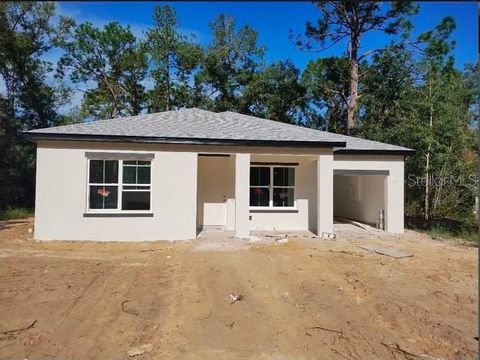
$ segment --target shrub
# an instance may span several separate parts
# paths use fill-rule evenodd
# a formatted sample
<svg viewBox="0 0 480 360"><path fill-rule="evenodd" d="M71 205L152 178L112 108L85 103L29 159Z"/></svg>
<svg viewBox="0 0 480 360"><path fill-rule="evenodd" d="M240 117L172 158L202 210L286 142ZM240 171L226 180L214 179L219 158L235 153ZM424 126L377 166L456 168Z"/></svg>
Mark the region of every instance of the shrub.
<svg viewBox="0 0 480 360"><path fill-rule="evenodd" d="M34 213L33 209L25 208L10 208L0 212L0 220L25 219L24 218L32 217Z"/></svg>

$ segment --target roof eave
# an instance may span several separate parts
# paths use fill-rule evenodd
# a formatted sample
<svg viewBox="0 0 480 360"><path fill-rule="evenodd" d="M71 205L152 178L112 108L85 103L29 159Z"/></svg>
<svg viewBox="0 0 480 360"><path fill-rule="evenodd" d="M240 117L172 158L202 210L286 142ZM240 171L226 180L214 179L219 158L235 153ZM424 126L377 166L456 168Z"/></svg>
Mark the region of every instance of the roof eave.
<svg viewBox="0 0 480 360"><path fill-rule="evenodd" d="M293 141L271 140L226 139L190 138L174 138L131 136L105 135L66 134L58 134L34 132L23 132L23 135L32 141L45 140L70 141L114 142L141 143L168 144L203 145L243 146L242 145L270 147L303 147L324 148L345 147L347 142L313 141Z"/></svg>
<svg viewBox="0 0 480 360"><path fill-rule="evenodd" d="M396 150L392 149L349 149L346 148L342 149L336 149L333 154L350 155L396 155L411 156L415 154L415 150L409 149L400 149Z"/></svg>

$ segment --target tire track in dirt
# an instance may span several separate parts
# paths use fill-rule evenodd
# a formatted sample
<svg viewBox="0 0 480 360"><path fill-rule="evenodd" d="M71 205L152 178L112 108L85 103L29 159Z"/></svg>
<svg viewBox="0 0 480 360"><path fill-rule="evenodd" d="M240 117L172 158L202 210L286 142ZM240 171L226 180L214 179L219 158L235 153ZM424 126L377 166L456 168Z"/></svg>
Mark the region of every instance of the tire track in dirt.
<svg viewBox="0 0 480 360"><path fill-rule="evenodd" d="M22 328L38 320L34 327L0 340L0 359L127 359L126 350L148 342L154 345L153 351L137 359L285 359L405 359L404 351L438 358L459 359L475 358L476 278L476 249L432 241L421 234L407 232L404 237L360 238L346 241L322 242L309 239L290 239L287 244L249 244L249 250L238 248L237 243L222 247L237 251L194 251L197 243L128 243L104 244L63 242L35 243L27 239L18 242L12 233L5 238L6 230L0 232L0 253L2 265L0 276L0 303L2 310L0 329L7 330ZM413 254L412 258L397 260L361 251L357 246L365 243L396 247ZM245 294L245 299L231 305L226 297L230 292ZM137 315L123 312L120 304L129 299L125 306ZM202 239L211 242L219 239Z"/></svg>
<svg viewBox="0 0 480 360"><path fill-rule="evenodd" d="M1 345L11 345L12 351L1 351L3 358L8 359L11 354L14 359L27 357L31 359L55 358L62 359L111 358L115 359L129 357L125 354L132 346L137 346L158 336L157 330L163 318L163 309L167 308L163 300L168 289L168 282L165 277L165 266L160 263L154 264L155 258L143 255L144 262L124 264L133 266L122 266L122 263L107 261L107 265L85 261L71 260L71 266L77 270L73 274L55 262L49 259L35 257L34 263L42 269L42 283L53 288L67 288L63 283L68 283L68 290L47 302L43 302L36 312L32 300L20 305L32 308L30 316L39 319L37 326L28 332L19 333L17 337ZM135 316L122 311L121 304L126 298L131 300L130 305L135 307L140 316ZM18 353L18 347L20 343L31 344L23 351ZM34 268L30 271L38 271Z"/></svg>

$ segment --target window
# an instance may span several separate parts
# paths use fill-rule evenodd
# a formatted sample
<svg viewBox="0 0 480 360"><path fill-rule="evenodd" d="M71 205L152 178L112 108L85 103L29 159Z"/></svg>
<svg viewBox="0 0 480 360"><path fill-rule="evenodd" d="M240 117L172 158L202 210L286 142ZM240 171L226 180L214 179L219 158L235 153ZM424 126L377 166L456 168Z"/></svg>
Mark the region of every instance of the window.
<svg viewBox="0 0 480 360"><path fill-rule="evenodd" d="M273 207L294 207L294 196L295 174L295 168L291 168L285 167L281 168L279 167L273 167Z"/></svg>
<svg viewBox="0 0 480 360"><path fill-rule="evenodd" d="M118 160L90 160L89 185L89 209L116 209L118 205Z"/></svg>
<svg viewBox="0 0 480 360"><path fill-rule="evenodd" d="M150 187L151 179L150 181L151 170L150 161L123 161L123 175L122 198L122 210L150 210Z"/></svg>
<svg viewBox="0 0 480 360"><path fill-rule="evenodd" d="M116 211L148 211L151 207L151 161L129 160L99 160L89 159L88 210L97 211L107 210Z"/></svg>
<svg viewBox="0 0 480 360"><path fill-rule="evenodd" d="M295 167L255 166L250 168L250 207L294 207L295 176Z"/></svg>

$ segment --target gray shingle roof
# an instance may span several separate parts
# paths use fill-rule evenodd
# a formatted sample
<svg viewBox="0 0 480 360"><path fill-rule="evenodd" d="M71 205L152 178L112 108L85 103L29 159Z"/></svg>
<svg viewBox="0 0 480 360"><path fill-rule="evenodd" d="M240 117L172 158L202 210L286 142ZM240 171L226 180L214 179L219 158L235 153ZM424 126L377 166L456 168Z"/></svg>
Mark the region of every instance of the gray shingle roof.
<svg viewBox="0 0 480 360"><path fill-rule="evenodd" d="M311 129L232 112L217 113L195 108L186 109L83 123L33 130L25 133L33 139L104 140L112 141L117 140L144 142L169 143L209 143L270 144L308 146L323 146L334 147L340 151L347 150L368 151L409 152L407 148Z"/></svg>

